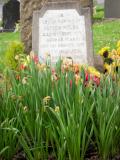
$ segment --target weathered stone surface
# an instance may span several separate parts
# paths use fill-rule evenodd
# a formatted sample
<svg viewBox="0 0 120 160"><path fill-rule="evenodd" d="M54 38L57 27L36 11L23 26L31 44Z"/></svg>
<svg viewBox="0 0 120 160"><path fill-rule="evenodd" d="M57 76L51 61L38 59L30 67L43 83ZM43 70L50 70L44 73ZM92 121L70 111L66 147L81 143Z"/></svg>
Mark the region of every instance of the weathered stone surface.
<svg viewBox="0 0 120 160"><path fill-rule="evenodd" d="M4 4L3 9L3 27L4 29L9 31L10 30L14 30L15 28L15 23L19 22L17 21L20 20L20 3L16 0L10 0L9 2Z"/></svg>
<svg viewBox="0 0 120 160"><path fill-rule="evenodd" d="M104 67L104 62L101 56L97 55L98 56L94 56L94 64L95 68L101 72L105 71L104 70L103 65Z"/></svg>
<svg viewBox="0 0 120 160"><path fill-rule="evenodd" d="M120 18L120 0L105 0L105 18Z"/></svg>
<svg viewBox="0 0 120 160"><path fill-rule="evenodd" d="M61 58L67 57L71 57L74 63L81 64L86 64L93 65L93 51L92 34L91 21L90 8L85 8L81 7L81 5L79 1L73 2L68 1L66 2L48 3L39 11L35 11L33 14L33 23L32 42L33 51L37 53L39 57L40 61L45 63L45 53L49 53L50 55L51 63L54 64Z"/></svg>
<svg viewBox="0 0 120 160"><path fill-rule="evenodd" d="M2 11L3 5L4 4L0 3L0 21L2 18Z"/></svg>
<svg viewBox="0 0 120 160"><path fill-rule="evenodd" d="M98 4L104 4L104 1L106 0L96 0Z"/></svg>
<svg viewBox="0 0 120 160"><path fill-rule="evenodd" d="M32 47L32 25L33 11L38 10L40 10L44 4L44 3L48 3L44 0L21 0L21 27L21 38L24 43L26 48L26 52L29 53L31 51ZM79 1L81 2L81 6L86 7L88 7L92 5L92 0L48 0L49 2L51 1L55 2L53 1Z"/></svg>

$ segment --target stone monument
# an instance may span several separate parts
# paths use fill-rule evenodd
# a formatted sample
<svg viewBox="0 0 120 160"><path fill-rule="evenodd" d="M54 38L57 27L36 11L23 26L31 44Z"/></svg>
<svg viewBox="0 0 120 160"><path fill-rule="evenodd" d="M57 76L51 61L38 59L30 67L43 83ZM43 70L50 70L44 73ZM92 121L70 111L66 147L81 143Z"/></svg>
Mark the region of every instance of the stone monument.
<svg viewBox="0 0 120 160"><path fill-rule="evenodd" d="M120 0L105 0L105 18L120 18Z"/></svg>
<svg viewBox="0 0 120 160"><path fill-rule="evenodd" d="M104 5L104 1L106 0L96 0L97 4L101 4Z"/></svg>
<svg viewBox="0 0 120 160"><path fill-rule="evenodd" d="M32 50L38 54L41 62L45 62L45 53L51 54L50 55L52 64L56 63L59 59L60 58L66 57L70 57L72 58L74 63L82 64L86 64L93 65L93 49L92 36L91 19L91 15L90 8L88 7L82 7L80 2L78 1L59 1L55 0L54 2L52 1L47 2L39 11L35 11L33 15L33 22L32 29L33 27L32 38Z"/></svg>
<svg viewBox="0 0 120 160"><path fill-rule="evenodd" d="M12 0L8 1L8 2L4 4L3 9L3 29L7 31L14 31L15 28L15 24L20 20L20 2L19 2L16 0Z"/></svg>
<svg viewBox="0 0 120 160"><path fill-rule="evenodd" d="M35 10L39 10L46 4L48 0L21 0L20 3L20 12L21 12L20 16L22 17L20 17L21 21L20 19L21 25L21 38L25 45L26 51L28 54L32 49L32 23L33 13ZM92 4L92 0L49 0L49 1L53 1L53 2L55 1L60 2L65 1L68 2L66 1L76 2L74 1L80 2L82 8L83 7L89 7L91 9Z"/></svg>
<svg viewBox="0 0 120 160"><path fill-rule="evenodd" d="M3 3L0 3L0 22L2 19L2 13Z"/></svg>

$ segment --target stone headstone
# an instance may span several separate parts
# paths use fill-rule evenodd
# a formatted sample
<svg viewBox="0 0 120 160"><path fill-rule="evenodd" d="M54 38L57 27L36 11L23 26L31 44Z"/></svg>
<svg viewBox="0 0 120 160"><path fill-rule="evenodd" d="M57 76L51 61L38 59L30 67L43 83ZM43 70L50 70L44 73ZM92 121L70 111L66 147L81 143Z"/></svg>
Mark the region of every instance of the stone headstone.
<svg viewBox="0 0 120 160"><path fill-rule="evenodd" d="M2 11L3 5L4 4L0 3L0 22L2 19Z"/></svg>
<svg viewBox="0 0 120 160"><path fill-rule="evenodd" d="M106 0L96 0L97 4L104 4L104 1Z"/></svg>
<svg viewBox="0 0 120 160"><path fill-rule="evenodd" d="M81 7L81 3L77 1L71 2L68 1L64 2L54 1L56 2L50 2L46 3L46 5L42 7L42 9L38 11L35 11L33 15L33 28L32 37L33 35L32 44L32 49L37 53L38 53L40 61L44 62L45 60L45 55L46 53L50 54L51 58L51 62L54 64L55 63L59 60L59 58L67 57L71 57L72 58L74 63L85 64L93 65L93 59L92 38L91 17L90 9L89 7L85 8Z"/></svg>
<svg viewBox="0 0 120 160"><path fill-rule="evenodd" d="M8 1L8 2L4 4L3 9L3 26L4 30L9 31L13 31L15 29L15 25L20 19L20 2L19 2L16 0L12 0Z"/></svg>
<svg viewBox="0 0 120 160"><path fill-rule="evenodd" d="M120 18L120 0L105 0L105 18Z"/></svg>
<svg viewBox="0 0 120 160"><path fill-rule="evenodd" d="M45 3L46 2L49 0L21 0L20 3L20 21L21 25L20 23L21 29L21 39L22 41L25 45L26 52L29 53L32 49L32 24L33 12L37 10L40 10ZM52 1L56 1L60 2L64 1L68 2L67 1L75 2L76 1L80 2L82 7L88 7L93 8L91 7L92 5L92 1L94 0L50 0Z"/></svg>

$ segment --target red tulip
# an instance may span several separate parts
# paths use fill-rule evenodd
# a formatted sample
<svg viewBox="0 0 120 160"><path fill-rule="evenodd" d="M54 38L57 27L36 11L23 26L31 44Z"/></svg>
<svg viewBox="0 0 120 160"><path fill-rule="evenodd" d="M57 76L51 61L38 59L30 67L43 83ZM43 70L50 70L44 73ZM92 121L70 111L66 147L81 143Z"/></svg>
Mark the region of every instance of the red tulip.
<svg viewBox="0 0 120 160"><path fill-rule="evenodd" d="M20 70L25 70L26 68L27 67L23 64L20 65Z"/></svg>
<svg viewBox="0 0 120 160"><path fill-rule="evenodd" d="M33 58L33 62L34 60L35 64L38 64L39 63L39 59L37 55L34 55Z"/></svg>
<svg viewBox="0 0 120 160"><path fill-rule="evenodd" d="M87 71L85 74L85 81L88 81L89 79L89 75Z"/></svg>
<svg viewBox="0 0 120 160"><path fill-rule="evenodd" d="M20 80L20 75L16 75L16 80Z"/></svg>
<svg viewBox="0 0 120 160"><path fill-rule="evenodd" d="M72 88L72 80L70 80L70 88Z"/></svg>
<svg viewBox="0 0 120 160"><path fill-rule="evenodd" d="M100 83L100 78L96 76L95 77L94 75L93 80L98 87Z"/></svg>

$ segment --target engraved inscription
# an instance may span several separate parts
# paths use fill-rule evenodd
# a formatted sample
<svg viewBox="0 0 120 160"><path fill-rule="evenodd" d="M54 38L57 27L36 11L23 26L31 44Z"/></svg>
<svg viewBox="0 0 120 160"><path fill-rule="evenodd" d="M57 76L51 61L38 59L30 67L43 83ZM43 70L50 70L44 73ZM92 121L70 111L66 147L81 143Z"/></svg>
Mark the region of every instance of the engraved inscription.
<svg viewBox="0 0 120 160"><path fill-rule="evenodd" d="M68 9L66 10L47 10L43 17L41 18L39 18L39 55L40 61L43 61L45 58L45 53L47 53L51 55L51 59L52 63L54 63L61 57L72 57L73 61L76 63L80 63L82 64L87 63L87 51L86 40L85 21L85 17L78 14L78 12L74 9Z"/></svg>

